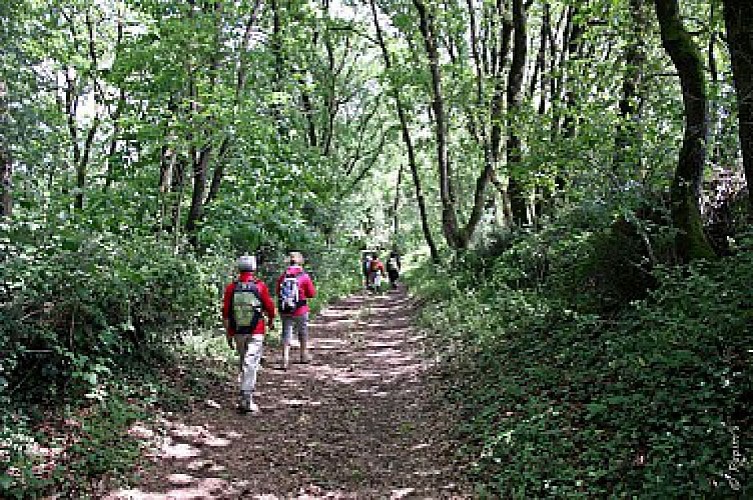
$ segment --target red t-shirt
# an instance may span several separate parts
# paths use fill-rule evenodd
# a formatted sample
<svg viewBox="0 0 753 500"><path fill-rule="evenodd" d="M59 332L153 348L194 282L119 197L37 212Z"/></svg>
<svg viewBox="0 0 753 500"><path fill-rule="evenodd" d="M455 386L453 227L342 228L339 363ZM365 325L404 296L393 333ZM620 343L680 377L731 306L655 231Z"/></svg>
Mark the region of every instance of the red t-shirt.
<svg viewBox="0 0 753 500"><path fill-rule="evenodd" d="M369 267L369 271L373 273L374 272L378 272L384 275L385 271L383 263L378 259L373 259L375 260L372 260Z"/></svg>
<svg viewBox="0 0 753 500"><path fill-rule="evenodd" d="M262 304L263 309L270 321L274 320L275 314L275 307L270 295L269 290L264 282L255 278L251 272L241 272L237 281L244 283L253 280L257 287ZM223 299L222 316L224 320L229 318L232 299L235 289L235 282L231 282L225 288ZM266 329L264 315L257 324L253 334L264 334ZM228 333L231 337L235 333L230 326Z"/></svg>
<svg viewBox="0 0 753 500"><path fill-rule="evenodd" d="M316 293L315 287L309 275L303 271L302 267L298 266L289 266L286 271L279 276L276 286L276 296L279 296L281 285L287 275L297 276L300 296L300 300L306 300L315 297ZM307 303L297 308L292 314L292 316L300 316L309 312L309 307Z"/></svg>

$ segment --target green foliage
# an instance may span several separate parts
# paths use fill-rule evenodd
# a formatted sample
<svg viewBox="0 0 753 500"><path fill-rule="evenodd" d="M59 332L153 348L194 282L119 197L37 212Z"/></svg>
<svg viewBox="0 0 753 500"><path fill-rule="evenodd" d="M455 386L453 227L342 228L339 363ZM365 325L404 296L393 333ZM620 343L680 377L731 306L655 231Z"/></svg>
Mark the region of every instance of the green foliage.
<svg viewBox="0 0 753 500"><path fill-rule="evenodd" d="M59 231L31 221L4 227L3 236L4 265L0 271L0 281L3 285L0 307L0 349L7 353L0 361L0 369L5 387L10 393L56 399L66 396L82 395L95 388L118 362L123 363L133 356L145 356L152 351L159 352L172 344L174 337L185 331L202 327L216 320L215 292L205 275L212 272L209 258L202 263L173 253L169 245L152 237L119 238L107 233L89 234L84 227L72 227ZM42 377L49 383L37 384Z"/></svg>
<svg viewBox="0 0 753 500"><path fill-rule="evenodd" d="M3 431L0 435L0 449L9 467L0 473L0 493L5 498L36 498L52 492L69 496L82 497L90 490L93 482L104 474L111 474L116 477L125 476L141 452L138 442L127 434L127 430L134 422L145 417L144 410L123 399L123 393L114 393L105 400L90 408L67 414L55 420L46 420L40 425L33 426L30 421L17 414L3 417Z"/></svg>
<svg viewBox="0 0 753 500"><path fill-rule="evenodd" d="M753 449L750 403L753 387L750 342L753 266L753 253L750 248L721 262L699 263L687 268L658 268L653 274L657 284L647 297L606 316L578 311L578 295L562 294L560 288L537 290L530 285L526 259L512 259L509 253L448 272L425 269L413 276L420 294L428 298L423 314L425 328L435 331L436 351L445 361L451 382L448 395L461 409L465 418L457 427L461 440L468 444L459 454L478 483L480 496L500 497L641 496L653 497L726 496L751 494L751 470L746 458ZM576 258L567 252L582 245L575 237L564 239L549 258L553 262ZM512 248L524 248L523 241L537 248L540 235L520 238ZM561 278L578 268L564 267L554 271Z"/></svg>

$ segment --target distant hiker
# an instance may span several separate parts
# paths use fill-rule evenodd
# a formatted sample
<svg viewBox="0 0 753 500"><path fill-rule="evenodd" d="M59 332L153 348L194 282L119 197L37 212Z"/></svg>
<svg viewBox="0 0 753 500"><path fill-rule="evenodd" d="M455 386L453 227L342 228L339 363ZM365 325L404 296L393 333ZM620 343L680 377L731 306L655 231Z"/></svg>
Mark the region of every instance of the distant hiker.
<svg viewBox="0 0 753 500"><path fill-rule="evenodd" d="M239 375L240 391L238 409L242 412L258 412L258 405L252 400L256 383L257 373L263 350L263 343L266 326L264 316L268 318L270 330L274 328L275 307L266 284L254 276L256 269L256 260L254 256L243 255L237 262L239 276L225 287L223 301L222 316L229 347L236 350L239 358Z"/></svg>
<svg viewBox="0 0 753 500"><path fill-rule="evenodd" d="M392 290L393 289L397 289L397 284L399 277L401 266L399 254L398 252L393 250L390 254L389 258L387 262L387 271Z"/></svg>
<svg viewBox="0 0 753 500"><path fill-rule="evenodd" d="M309 308L307 301L316 295L315 287L310 277L303 269L304 258L300 252L291 252L288 257L289 265L285 272L281 274L277 281L276 290L278 298L278 306L282 321L282 333L281 338L283 351L282 368L287 370L290 358L290 344L294 330L298 338L300 346L300 363L307 363L311 360L308 351L308 330Z"/></svg>
<svg viewBox="0 0 753 500"><path fill-rule="evenodd" d="M366 289L370 289L370 264L373 256L369 253L365 253L361 265L362 265L362 269L364 281L364 286Z"/></svg>
<svg viewBox="0 0 753 500"><path fill-rule="evenodd" d="M381 279L386 277L383 263L381 262L377 253L374 253L371 261L369 265L370 274L370 278L371 289L374 291L380 291L381 283Z"/></svg>

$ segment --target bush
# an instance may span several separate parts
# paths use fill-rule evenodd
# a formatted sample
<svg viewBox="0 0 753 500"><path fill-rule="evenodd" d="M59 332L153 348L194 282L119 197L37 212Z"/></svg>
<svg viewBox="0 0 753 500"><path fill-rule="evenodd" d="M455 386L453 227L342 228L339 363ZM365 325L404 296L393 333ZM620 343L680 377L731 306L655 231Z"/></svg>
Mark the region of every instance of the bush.
<svg viewBox="0 0 753 500"><path fill-rule="evenodd" d="M751 493L751 468L746 459L753 448L753 370L750 326L753 315L753 253L749 250L715 263L700 262L685 268L658 268L652 275L657 287L644 298L609 310L609 316L601 315L603 308L583 309L578 294L561 293L562 288L530 288L530 281L514 279L527 274L527 260L511 258L513 250L538 246L541 235L522 238L495 259L484 259L485 270L476 266L458 269L454 277L426 269L413 276L419 294L430 298L422 313L424 326L436 333L438 353L445 361L452 383L448 396L461 408L464 419L457 428L465 447L461 453L483 496L508 497L636 495L654 497L724 496ZM576 266L557 266L551 274L566 283L568 269L575 274ZM559 240L560 248L577 248L586 241Z"/></svg>
<svg viewBox="0 0 753 500"><path fill-rule="evenodd" d="M7 354L0 361L0 383L13 393L26 393L31 399L53 401L64 395L74 397L97 384L101 377L132 356L148 356L173 343L182 331L201 327L216 319L215 295L199 262L191 257L174 255L167 245L153 238L125 239L85 239L83 234L73 232L64 237L55 236L34 247L21 245L10 248L0 272L0 282L4 284L0 296L0 349Z"/></svg>

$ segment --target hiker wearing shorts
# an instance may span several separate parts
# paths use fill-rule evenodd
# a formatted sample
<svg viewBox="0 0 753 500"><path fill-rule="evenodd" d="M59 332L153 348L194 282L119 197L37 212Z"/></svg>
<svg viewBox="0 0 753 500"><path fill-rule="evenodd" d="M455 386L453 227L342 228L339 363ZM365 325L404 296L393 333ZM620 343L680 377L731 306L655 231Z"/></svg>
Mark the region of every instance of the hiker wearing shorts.
<svg viewBox="0 0 753 500"><path fill-rule="evenodd" d="M309 312L308 299L315 297L316 293L315 287L310 277L303 269L304 258L300 252L291 252L288 257L289 266L278 278L276 288L276 294L278 298L278 306L282 320L282 359L281 368L287 370L289 365L291 340L294 333L298 336L300 348L300 363L308 363L311 359L308 349L308 326Z"/></svg>
<svg viewBox="0 0 753 500"><path fill-rule="evenodd" d="M243 413L258 412L258 405L253 401L258 369L263 350L263 342L266 329L265 316L268 320L270 329L274 328L275 307L265 283L253 275L256 270L256 259L252 256L244 255L238 259L237 266L239 274L237 278L226 286L224 290L222 314L228 345L238 353L240 391L238 405L238 410Z"/></svg>

